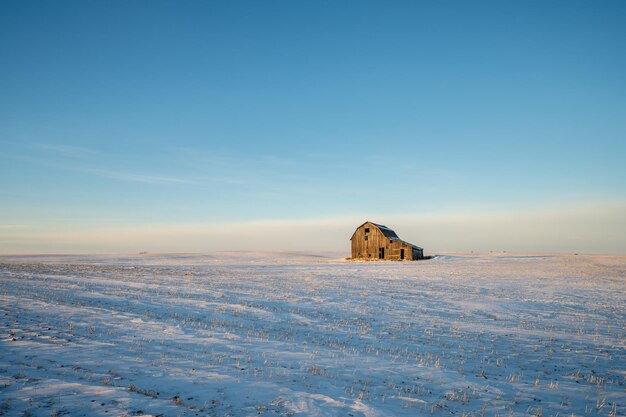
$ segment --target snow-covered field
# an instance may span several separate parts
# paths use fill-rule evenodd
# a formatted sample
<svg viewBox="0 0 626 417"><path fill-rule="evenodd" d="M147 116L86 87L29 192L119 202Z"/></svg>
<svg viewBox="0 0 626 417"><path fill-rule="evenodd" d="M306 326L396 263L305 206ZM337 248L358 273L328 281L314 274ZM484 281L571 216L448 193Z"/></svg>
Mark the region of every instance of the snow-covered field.
<svg viewBox="0 0 626 417"><path fill-rule="evenodd" d="M73 416L163 415L168 416L489 416L624 416L626 412L626 257L574 255L530 256L504 254L441 256L422 262L346 262L337 254L306 255L302 254L223 253L210 255L143 255L120 257L51 256L47 257L0 257L0 415Z"/></svg>

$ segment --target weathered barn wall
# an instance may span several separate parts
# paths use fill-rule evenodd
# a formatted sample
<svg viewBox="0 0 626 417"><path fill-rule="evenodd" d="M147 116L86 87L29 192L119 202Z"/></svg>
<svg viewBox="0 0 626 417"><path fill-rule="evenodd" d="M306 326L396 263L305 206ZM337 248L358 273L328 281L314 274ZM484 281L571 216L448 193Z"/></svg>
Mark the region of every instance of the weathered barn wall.
<svg viewBox="0 0 626 417"><path fill-rule="evenodd" d="M373 260L377 259L394 260L414 260L421 259L423 255L411 245L398 239L391 239L385 236L377 226L371 222L367 222L358 228L355 232L352 238L352 258L357 259L368 259ZM380 252L383 247L384 253Z"/></svg>

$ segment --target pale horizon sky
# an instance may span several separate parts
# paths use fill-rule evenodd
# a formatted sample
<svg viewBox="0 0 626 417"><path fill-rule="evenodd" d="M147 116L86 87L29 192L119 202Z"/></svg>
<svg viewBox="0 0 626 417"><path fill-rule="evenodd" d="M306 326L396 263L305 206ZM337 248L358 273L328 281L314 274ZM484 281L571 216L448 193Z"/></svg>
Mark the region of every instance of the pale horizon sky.
<svg viewBox="0 0 626 417"><path fill-rule="evenodd" d="M393 227L403 239L424 247L427 253L450 251L493 251L626 253L626 24L626 3L619 1L485 2L290 2L58 1L8 1L0 3L0 248L0 254L57 253L196 252L227 250L348 250L350 233L366 219Z"/></svg>

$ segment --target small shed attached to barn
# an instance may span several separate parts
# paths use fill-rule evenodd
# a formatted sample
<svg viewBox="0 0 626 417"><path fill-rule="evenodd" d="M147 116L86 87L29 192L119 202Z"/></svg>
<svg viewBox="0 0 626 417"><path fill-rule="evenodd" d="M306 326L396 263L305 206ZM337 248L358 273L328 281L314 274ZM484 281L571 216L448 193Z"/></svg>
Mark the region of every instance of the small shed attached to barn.
<svg viewBox="0 0 626 417"><path fill-rule="evenodd" d="M357 228L351 237L352 255L352 259L367 259L372 260L376 259L387 260L415 260L424 259L423 248L401 240L393 230L385 226L367 221Z"/></svg>

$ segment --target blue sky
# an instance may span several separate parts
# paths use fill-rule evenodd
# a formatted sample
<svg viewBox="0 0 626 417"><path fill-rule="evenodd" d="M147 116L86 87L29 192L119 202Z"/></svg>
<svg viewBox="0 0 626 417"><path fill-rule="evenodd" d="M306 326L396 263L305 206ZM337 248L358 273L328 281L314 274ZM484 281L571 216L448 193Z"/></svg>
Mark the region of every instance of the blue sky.
<svg viewBox="0 0 626 417"><path fill-rule="evenodd" d="M366 219L393 223L402 237L441 250L502 249L503 235L474 230L475 248L463 236L462 219L479 215L486 226L497 215L510 219L496 228L512 233L521 216L532 216L537 233L507 240L508 247L524 250L624 251L626 240L602 238L606 233L625 232L626 170L626 3L618 1L508 2L324 2L320 1L220 2L98 1L55 2L5 1L0 6L0 252L127 251L150 249L171 251L236 249L238 245L213 230L244 228L249 234L271 224L283 235L296 232L298 224L335 225L332 234L317 226L306 229L307 239L278 240L272 249L344 248L346 242L336 240ZM570 232L546 247L538 239L553 211L573 216L552 233ZM144 231L149 229L169 230L159 246ZM189 229L206 231L195 245L187 245ZM424 219L448 215L439 230ZM602 233L590 233L588 224L599 224ZM104 246L101 233L114 233Z"/></svg>

